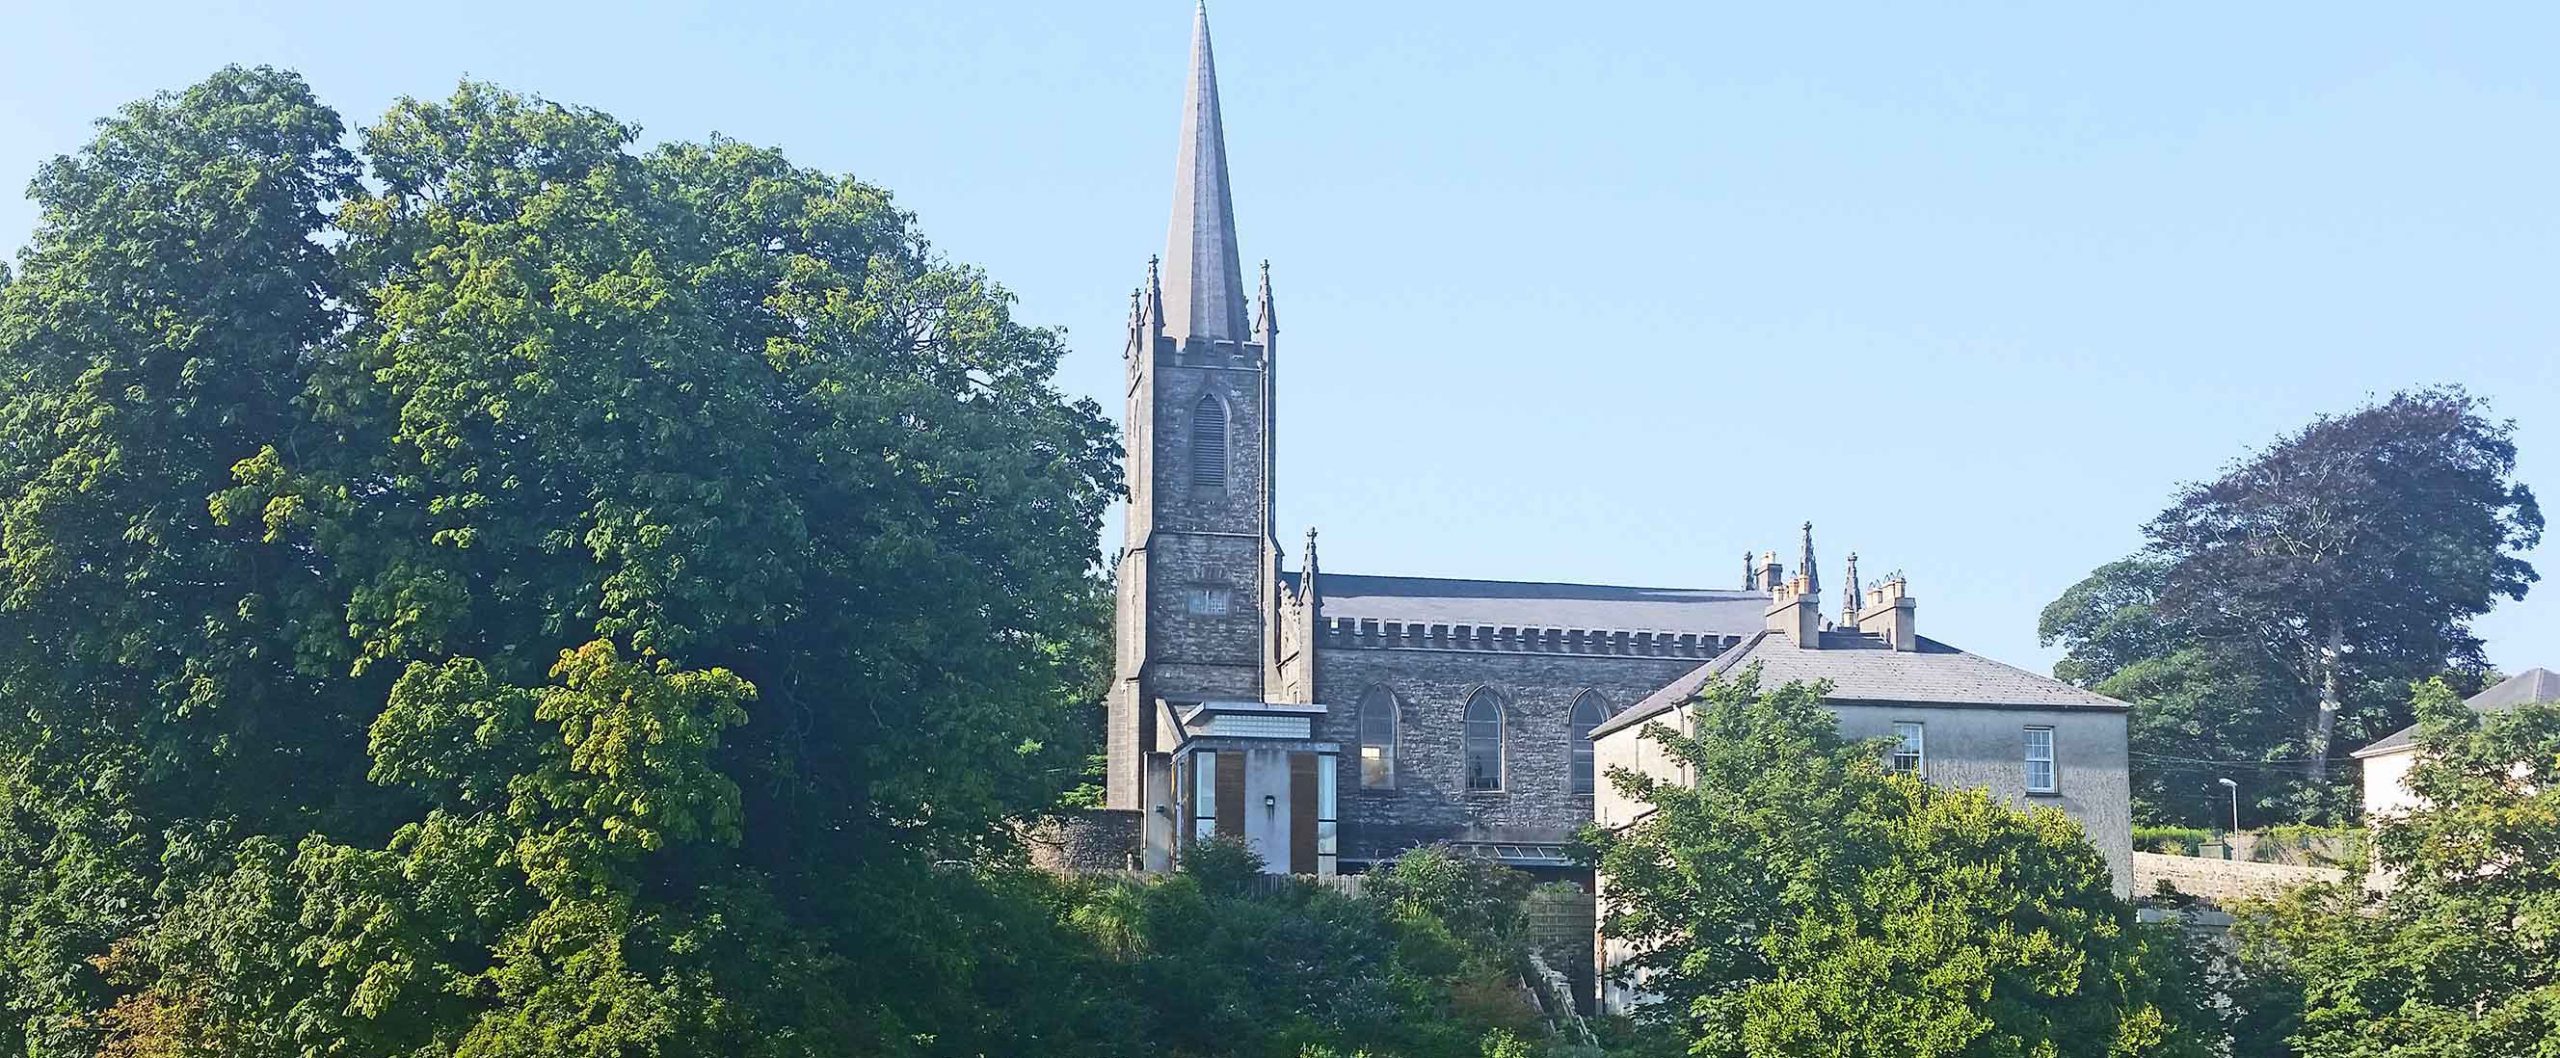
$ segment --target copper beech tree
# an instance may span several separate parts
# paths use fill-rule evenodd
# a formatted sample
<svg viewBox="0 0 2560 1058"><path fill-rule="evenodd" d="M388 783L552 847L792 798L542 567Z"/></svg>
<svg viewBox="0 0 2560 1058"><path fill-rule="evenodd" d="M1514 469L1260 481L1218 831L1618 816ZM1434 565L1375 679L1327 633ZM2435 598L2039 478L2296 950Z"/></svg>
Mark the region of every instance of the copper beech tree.
<svg viewBox="0 0 2560 1058"><path fill-rule="evenodd" d="M2213 480L2189 486L2144 528L2149 545L2133 559L2102 568L2045 610L2042 635L2069 652L2058 673L2133 701L2137 780L2156 816L2203 822L2217 763L2252 773L2263 818L2351 820L2354 791L2331 768L2346 753L2409 722L2408 686L2448 671L2470 678L2485 670L2482 646L2469 624L2501 599L2521 599L2538 576L2522 556L2539 541L2544 522L2532 490L2515 479L2514 426L2458 386L2406 391L2311 423L2236 462Z"/></svg>

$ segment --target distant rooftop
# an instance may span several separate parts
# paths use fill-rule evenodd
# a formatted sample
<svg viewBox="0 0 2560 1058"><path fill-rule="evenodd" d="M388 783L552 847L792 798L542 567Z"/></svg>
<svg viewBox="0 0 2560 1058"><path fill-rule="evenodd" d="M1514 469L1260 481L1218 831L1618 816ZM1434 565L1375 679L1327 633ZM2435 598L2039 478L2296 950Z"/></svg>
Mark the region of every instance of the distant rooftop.
<svg viewBox="0 0 2560 1058"><path fill-rule="evenodd" d="M1828 701L2006 708L2125 710L2122 702L1922 637L1916 650L1893 651L1880 637L1846 630L1820 632L1819 649L1800 649L1783 633L1762 630L1597 727L1595 737L1643 723L1690 699L1712 678L1760 664L1762 688L1774 688L1790 682L1828 680L1833 684Z"/></svg>
<svg viewBox="0 0 2560 1058"><path fill-rule="evenodd" d="M1320 619L1505 627L1647 631L1738 637L1762 629L1769 596L1760 591L1669 588L1342 574L1328 571L1320 573Z"/></svg>
<svg viewBox="0 0 2560 1058"><path fill-rule="evenodd" d="M2466 706L2481 712L2502 712L2524 705L2560 701L2560 674L2537 667L2508 678L2466 700ZM2379 755L2410 748L2415 745L2419 725L2410 725L2352 753L2357 758Z"/></svg>

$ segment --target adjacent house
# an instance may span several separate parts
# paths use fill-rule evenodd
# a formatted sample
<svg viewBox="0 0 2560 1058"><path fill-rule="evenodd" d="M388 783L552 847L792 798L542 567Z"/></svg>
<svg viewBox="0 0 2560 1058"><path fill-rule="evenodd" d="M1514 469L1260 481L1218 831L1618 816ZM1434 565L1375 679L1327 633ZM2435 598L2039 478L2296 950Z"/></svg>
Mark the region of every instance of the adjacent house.
<svg viewBox="0 0 2560 1058"><path fill-rule="evenodd" d="M2417 808L2421 801L2408 787L2408 773L2420 756L2416 724L2393 733L2351 754L2362 766L2364 815L2368 821ZM2531 704L2560 701L2560 675L2544 668L2533 668L2507 679L2466 700L2465 705L2479 712L2500 712Z"/></svg>
<svg viewBox="0 0 2560 1058"><path fill-rule="evenodd" d="M1592 735L1600 771L1623 768L1661 778L1676 778L1675 766L1643 729L1654 724L1683 728L1690 701L1707 681L1758 666L1762 687L1827 680L1827 698L1847 738L1887 740L1887 764L1941 786L1985 789L2014 805L2053 807L2077 819L2108 862L2117 894L2132 894L2127 705L2098 694L1982 657L1916 634L1916 602L1898 575L1875 586L1832 628L1824 628L1814 595L1800 577L1771 594L1763 629L1599 726ZM1595 805L1598 824L1611 827L1631 825L1651 809L1603 783ZM1642 1002L1638 987L1623 981L1609 984L1606 1005L1618 1012ZM1602 942L1603 975L1631 953L1617 942ZM1608 878L1597 880L1605 911Z"/></svg>

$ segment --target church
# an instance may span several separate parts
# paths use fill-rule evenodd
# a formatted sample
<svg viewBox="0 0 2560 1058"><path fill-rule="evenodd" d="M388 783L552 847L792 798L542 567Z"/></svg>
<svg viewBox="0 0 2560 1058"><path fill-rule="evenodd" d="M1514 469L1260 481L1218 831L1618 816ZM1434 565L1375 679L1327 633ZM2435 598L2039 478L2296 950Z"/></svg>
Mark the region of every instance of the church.
<svg viewBox="0 0 2560 1058"><path fill-rule="evenodd" d="M1106 705L1107 805L1137 815L1141 865L1166 870L1190 843L1222 835L1246 841L1275 873L1361 872L1420 845L1443 844L1541 874L1574 872L1565 847L1605 798L1604 736L1672 708L1705 674L1730 670L1741 657L1857 665L1859 685L1878 699L1877 734L1903 734L1918 770L1925 727L1999 732L1988 771L1949 771L2045 797L2084 820L2129 886L2123 705L1917 637L1901 578L1864 591L1850 555L1837 621L1824 619L1810 524L1791 575L1772 552L1746 558L1735 589L1643 587L1322 572L1312 529L1292 570L1273 521L1275 404L1280 328L1266 265L1249 299L1237 234L1206 8L1196 16L1167 246L1131 299L1125 357L1125 442L1130 499L1117 567L1114 677ZM2012 725L2013 711L2072 717L2058 749L2054 723ZM1827 678L1825 665L1800 664L1810 678Z"/></svg>

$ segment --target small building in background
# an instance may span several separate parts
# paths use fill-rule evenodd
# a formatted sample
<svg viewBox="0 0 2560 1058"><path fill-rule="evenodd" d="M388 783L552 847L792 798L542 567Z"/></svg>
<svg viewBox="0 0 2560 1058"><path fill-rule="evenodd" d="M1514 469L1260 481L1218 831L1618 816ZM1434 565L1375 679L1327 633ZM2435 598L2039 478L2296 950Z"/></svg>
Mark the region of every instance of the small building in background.
<svg viewBox="0 0 2560 1058"><path fill-rule="evenodd" d="M2408 787L2409 771L2419 758L2418 727L2412 724L2352 753L2362 768L2364 817L2368 822L2419 807L2423 801ZM2478 712L2501 712L2527 705L2560 700L2560 675L2543 668L2532 668L2507 679L2465 700L2468 707Z"/></svg>

